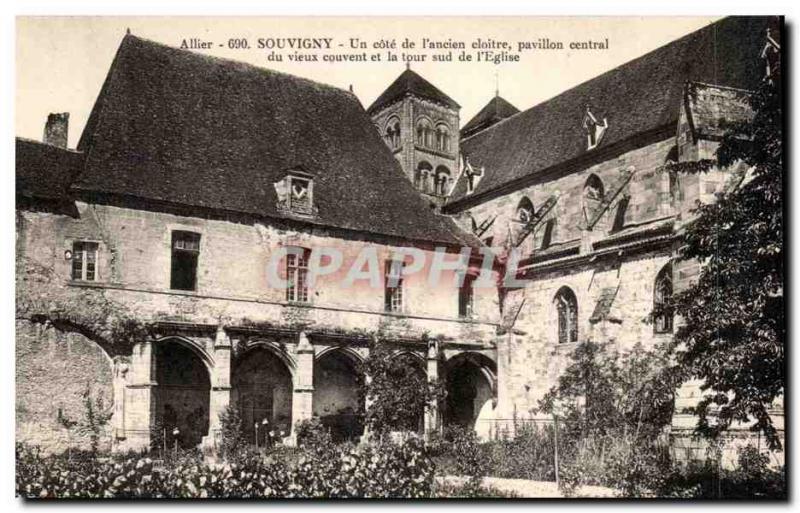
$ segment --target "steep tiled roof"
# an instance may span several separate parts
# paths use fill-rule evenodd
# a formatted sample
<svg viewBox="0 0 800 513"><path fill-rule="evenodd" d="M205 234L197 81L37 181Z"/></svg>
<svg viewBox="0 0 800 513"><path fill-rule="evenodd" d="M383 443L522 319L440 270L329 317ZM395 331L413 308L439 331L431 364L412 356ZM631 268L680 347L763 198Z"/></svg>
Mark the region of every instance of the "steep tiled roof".
<svg viewBox="0 0 800 513"><path fill-rule="evenodd" d="M87 155L86 168L75 188L81 190L277 218L296 218L279 208L275 183L283 179L289 169L301 169L314 176L314 202L319 214L308 223L417 240L461 244L476 240L458 229L450 219L435 214L409 183L354 95L340 89L242 63L200 55L127 35L122 41L78 145Z"/></svg>
<svg viewBox="0 0 800 513"><path fill-rule="evenodd" d="M30 140L17 138L15 146L16 152L15 161L15 188L17 196L54 200L60 200L69 198L69 187L80 172L83 161L83 155L77 152Z"/></svg>
<svg viewBox="0 0 800 513"><path fill-rule="evenodd" d="M609 125L596 151L639 135L677 123L685 82L692 81L750 89L754 88L765 72L760 53L765 43L766 27L779 25L780 19L768 17L729 17L701 29L601 75L461 141L461 150L474 166L485 167L485 174L473 193L472 198L522 178L538 174L556 166L586 155L587 151L586 135L581 124L587 105L599 120L606 118ZM454 188L450 203L463 199L468 189L463 176Z"/></svg>
<svg viewBox="0 0 800 513"><path fill-rule="evenodd" d="M500 96L496 95L461 129L460 134L462 138L466 138L487 128L502 120L520 112L516 107Z"/></svg>
<svg viewBox="0 0 800 513"><path fill-rule="evenodd" d="M372 114L384 107L398 100L403 98L407 95L411 95L438 103L454 109L460 108L459 104L425 79L410 69L406 69L372 104L367 110L368 113Z"/></svg>

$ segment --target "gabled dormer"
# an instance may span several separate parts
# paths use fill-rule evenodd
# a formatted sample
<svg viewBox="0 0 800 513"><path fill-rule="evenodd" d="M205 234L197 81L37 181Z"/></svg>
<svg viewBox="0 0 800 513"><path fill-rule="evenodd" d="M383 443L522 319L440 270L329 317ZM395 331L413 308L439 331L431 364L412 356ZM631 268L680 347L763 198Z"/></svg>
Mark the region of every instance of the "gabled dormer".
<svg viewBox="0 0 800 513"><path fill-rule="evenodd" d="M278 205L279 209L287 213L294 214L306 217L315 216L317 212L314 202L314 176L298 166L288 170L284 178L274 184L278 200Z"/></svg>
<svg viewBox="0 0 800 513"><path fill-rule="evenodd" d="M587 137L587 150L591 150L599 145L608 127L607 119L603 118L602 122L598 121L597 117L592 112L588 104L583 118L582 125Z"/></svg>

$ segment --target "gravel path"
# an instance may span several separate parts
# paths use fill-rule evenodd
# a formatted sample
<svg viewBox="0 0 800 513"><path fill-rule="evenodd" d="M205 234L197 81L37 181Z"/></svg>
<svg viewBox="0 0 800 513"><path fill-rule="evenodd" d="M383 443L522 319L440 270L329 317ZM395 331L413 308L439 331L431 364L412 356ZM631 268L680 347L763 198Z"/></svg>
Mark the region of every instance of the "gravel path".
<svg viewBox="0 0 800 513"><path fill-rule="evenodd" d="M491 487L503 491L512 493L522 498L563 498L555 482L525 480L521 479L511 479L492 477L485 477L482 482L483 486ZM614 489L597 486L582 486L576 491L575 498L611 498L616 497ZM455 485L463 484L467 478L456 476L437 477L437 479Z"/></svg>

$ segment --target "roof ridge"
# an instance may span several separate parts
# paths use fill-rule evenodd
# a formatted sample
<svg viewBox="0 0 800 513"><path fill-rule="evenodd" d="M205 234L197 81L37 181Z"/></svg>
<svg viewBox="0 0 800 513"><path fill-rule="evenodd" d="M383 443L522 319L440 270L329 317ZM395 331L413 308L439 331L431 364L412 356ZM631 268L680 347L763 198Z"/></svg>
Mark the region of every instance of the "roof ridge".
<svg viewBox="0 0 800 513"><path fill-rule="evenodd" d="M635 62L643 59L665 47L671 46L691 37L730 17L730 15L719 19L691 32L657 47L647 52L620 64L598 75L593 76L571 87L551 96L496 123L462 140L466 140L479 134L483 134L493 129L505 121L527 112L554 99L566 94L588 83L601 78Z"/></svg>

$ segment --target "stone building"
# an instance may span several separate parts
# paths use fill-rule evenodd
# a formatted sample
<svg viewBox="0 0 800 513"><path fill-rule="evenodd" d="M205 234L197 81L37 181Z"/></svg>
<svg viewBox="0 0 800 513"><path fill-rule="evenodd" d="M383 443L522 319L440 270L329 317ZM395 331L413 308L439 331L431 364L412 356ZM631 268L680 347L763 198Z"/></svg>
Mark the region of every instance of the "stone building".
<svg viewBox="0 0 800 513"><path fill-rule="evenodd" d="M316 415L344 437L362 433L357 368L373 338L406 354L427 377L448 380L460 402L444 412L430 411L425 420L429 431L446 422L473 423L493 408L496 391L495 339L499 317L496 290L456 286L454 269L445 271L436 287L425 281L437 254L450 261L481 244L447 217L435 214L404 175L353 93L288 75L179 50L127 35L119 47L75 152L65 148L67 116L50 116L44 143L17 139L17 256L19 281L17 340L17 437L56 448L70 441L57 420L59 410L74 419L81 415L81 392L87 384L114 409L108 431L114 448L138 448L163 435L185 447L211 442L226 404L239 404L249 436L255 441L256 424L289 438L298 421ZM127 344L96 335L93 322L103 323L110 302L130 317L152 326L150 335ZM344 259L340 270L311 279L309 259L321 248L340 251ZM379 267L377 284L362 279L348 285L345 271L373 263ZM282 253L274 271L285 284L277 288L270 283L270 261ZM418 257L406 249L422 253L420 272L405 274ZM455 135L458 118L447 118Z"/></svg>
<svg viewBox="0 0 800 513"><path fill-rule="evenodd" d="M671 261L696 201L711 201L730 171L681 178L663 170L665 163L711 157L718 143L721 121L749 115L738 92L755 88L764 71L765 37L775 18L725 18L521 112L498 94L459 130L459 104L414 71L406 69L366 111L350 92L263 69L173 49L127 35L119 48L76 151L61 148L60 129L47 129L45 143L17 140L17 262L34 261L54 276L59 293L99 294L120 303L155 326L153 335L129 347L101 347L80 334L24 319L17 326L17 438L56 438L55 410L77 411L82 369L114 406L110 437L117 448L147 445L153 428L178 427L184 446L208 440L218 427L218 413L231 401L241 406L248 427L264 419L289 435L297 421L316 414L349 435L360 433L356 363L367 355L367 343L375 336L417 359L420 371L447 381L449 398L442 410L426 416L427 430L452 422L472 426L484 437L523 421L547 421L534 411L580 341L593 340L624 350L640 343L648 347L670 339L677 318L651 316L654 305L698 275L698 265ZM404 248L419 248L431 260L438 246L452 253L471 247L473 269L488 248L501 255L514 248L523 254L518 269L529 285L500 294L496 288L457 286L447 279L433 288L419 275L406 276L399 287L388 286L394 252ZM334 247L344 252L345 268L367 250L375 251L387 281L378 286L343 287L343 275L322 276L312 287L306 281L307 249ZM682 459L702 458L704 449L689 437L694 419L681 412L700 396L698 385L689 383L680 391L671 435ZM280 261L284 288L268 286L268 261L283 248L301 248ZM66 128L66 116L48 119ZM776 404L776 421L782 423L782 407Z"/></svg>
<svg viewBox="0 0 800 513"><path fill-rule="evenodd" d="M697 263L672 263L683 230L697 201L708 202L725 185L730 169L696 176L676 176L663 169L668 161L690 161L712 157L720 139L720 124L750 115L741 92L754 89L764 77L764 46L777 45L778 21L770 18L736 17L719 21L583 83L521 113L497 96L462 130L460 175L442 210L500 253L514 248L521 252L520 271L531 282L525 288L509 292L503 305L504 317L515 317L515 323L498 342L497 358L499 390L494 424L521 417L534 418L538 400L555 383L574 345L585 339L610 344L622 351L638 343L648 348L671 337L675 321L669 317L651 318L653 307L666 296L685 287L700 272ZM680 459L699 459L705 454L703 443L690 438L696 420L682 411L701 395L697 383L689 383L679 392L671 435ZM775 420L782 431L782 405L776 405ZM731 438L742 438L742 431L731 431Z"/></svg>

